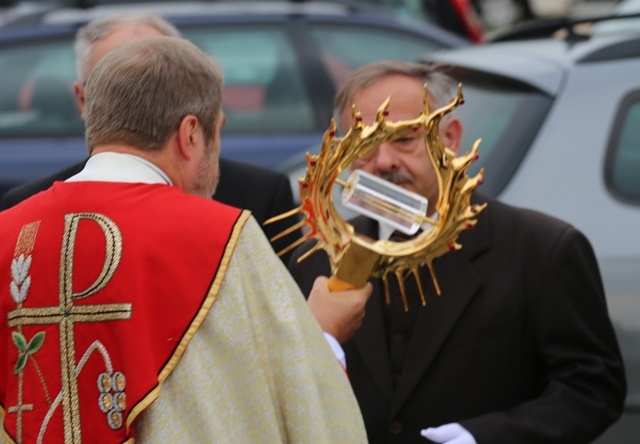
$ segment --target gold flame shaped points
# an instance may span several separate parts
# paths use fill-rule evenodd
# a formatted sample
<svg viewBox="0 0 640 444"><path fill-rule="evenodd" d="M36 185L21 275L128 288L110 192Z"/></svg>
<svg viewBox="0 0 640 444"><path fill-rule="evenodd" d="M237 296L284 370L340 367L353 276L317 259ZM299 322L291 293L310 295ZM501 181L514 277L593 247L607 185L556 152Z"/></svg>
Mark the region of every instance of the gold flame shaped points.
<svg viewBox="0 0 640 444"><path fill-rule="evenodd" d="M424 112L415 119L391 122L386 120L390 96L378 109L374 123L369 126L363 124L360 112L353 108L353 126L343 138L336 137L336 126L333 120L324 135L319 155L306 154L308 166L304 178L299 179L301 205L288 212L267 220L266 224L302 214L302 220L270 240L276 240L305 225L309 228L304 235L278 254L283 254L311 239L316 239L316 245L298 259L299 263L321 248L327 252L334 275L349 246L355 243L379 256L369 277L382 278L388 303L389 295L387 275L392 272L398 279L405 310L408 306L403 280L410 275L417 281L422 305L427 304L417 271L423 264L428 267L437 295L441 292L433 267L433 260L449 252L460 249L461 245L457 241L458 235L464 230L471 229L477 222L476 217L487 205L470 205L471 194L483 180L484 174L482 169L472 178L467 176L468 167L478 158L479 139L474 143L470 152L458 156L443 144L439 132L439 125L444 116L463 103L462 86L458 85L457 95L449 104L431 112L428 102L428 92L426 83L424 89ZM354 232L353 226L342 219L334 205L332 191L340 173L351 165L354 160L365 155L383 143L401 138L421 128L425 128L425 146L436 174L439 188L439 197L435 207L438 215L435 220L424 218L431 226L413 239L402 242L366 239Z"/></svg>

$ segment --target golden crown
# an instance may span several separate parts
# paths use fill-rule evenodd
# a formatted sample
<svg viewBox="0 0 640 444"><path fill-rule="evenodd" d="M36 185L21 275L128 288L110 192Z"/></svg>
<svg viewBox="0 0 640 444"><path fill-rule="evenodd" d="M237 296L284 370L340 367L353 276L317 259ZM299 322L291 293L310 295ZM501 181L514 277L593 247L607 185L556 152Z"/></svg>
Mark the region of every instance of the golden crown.
<svg viewBox="0 0 640 444"><path fill-rule="evenodd" d="M316 239L316 244L297 261L302 261L316 251L324 249L329 257L333 274L357 287L363 285L372 277L379 277L383 280L387 302L389 301L388 273L396 274L406 311L408 307L403 280L409 275L413 275L417 282L422 304L426 304L418 273L419 266L427 265L437 293L441 293L433 267L433 260L449 252L461 249L457 240L459 233L476 225L476 217L487 205L470 205L472 191L483 181L484 171L480 170L473 178L467 176L468 167L478 158L479 139L474 143L470 152L458 156L442 142L439 132L439 125L444 116L463 103L462 86L458 85L457 96L448 104L430 113L427 84L424 88L424 111L416 119L391 122L386 120L389 97L378 109L374 123L369 126L363 124L360 112L352 108L353 125L343 138L336 137L336 126L333 120L324 135L319 155L306 154L307 166L305 178L298 179L301 204L297 208L268 220L265 224L295 216L304 216L298 223L271 239L276 240L294 231L306 226L305 235L277 254L283 254L310 239ZM339 174L350 166L354 160L365 155L383 143L404 137L420 128L425 128L425 146L436 173L439 189L439 197L435 207L438 215L435 220L424 217L431 226L412 239L402 242L370 239L355 233L353 226L342 218L333 202L333 186L340 181Z"/></svg>

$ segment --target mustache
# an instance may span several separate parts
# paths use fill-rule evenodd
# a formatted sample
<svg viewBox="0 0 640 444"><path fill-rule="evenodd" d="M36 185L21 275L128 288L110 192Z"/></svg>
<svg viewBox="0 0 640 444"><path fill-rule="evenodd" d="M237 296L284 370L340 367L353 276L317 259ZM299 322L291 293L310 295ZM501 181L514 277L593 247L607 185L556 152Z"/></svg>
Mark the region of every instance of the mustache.
<svg viewBox="0 0 640 444"><path fill-rule="evenodd" d="M406 170L402 169L394 169L392 170L378 173L378 177L379 177L392 183L396 184L408 182L411 182L413 179L412 175L407 172Z"/></svg>

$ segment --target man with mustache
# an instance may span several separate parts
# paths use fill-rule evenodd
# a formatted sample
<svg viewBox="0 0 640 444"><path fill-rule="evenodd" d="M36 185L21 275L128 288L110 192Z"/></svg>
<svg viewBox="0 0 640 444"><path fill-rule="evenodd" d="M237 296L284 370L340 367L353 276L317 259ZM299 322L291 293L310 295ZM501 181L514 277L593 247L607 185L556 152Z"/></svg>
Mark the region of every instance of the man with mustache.
<svg viewBox="0 0 640 444"><path fill-rule="evenodd" d="M362 410L370 444L439 442L450 444L519 443L585 443L593 441L620 416L626 392L624 368L618 344L608 313L597 262L588 240L572 225L533 211L511 207L474 192L471 203L489 203L477 217L477 224L457 238L462 248L436 259L433 265L442 294L438 297L426 266L420 269L420 281L426 297L426 307L421 305L418 286L412 278L404 281L409 306L406 312L394 276L390 276L391 304L387 306L382 283L376 280L361 327L343 344L351 383ZM353 125L352 106L361 111L363 123L371 126L382 103L389 97L388 121L412 120L423 112L423 86L427 83L431 110L447 105L453 96L453 81L436 67L400 61L386 61L367 65L351 73L336 96L334 119L344 132ZM435 172L426 149L423 128L402 138L382 144L351 165L395 183L428 199L428 215L434 219L439 193ZM296 250L289 268L306 295L317 276L330 273L327 255L321 250L298 264L296 260L313 246L309 243ZM450 113L440 122L440 136L444 144L456 154L459 150L463 124ZM351 222L357 232L375 239L388 239L394 229L361 216Z"/></svg>

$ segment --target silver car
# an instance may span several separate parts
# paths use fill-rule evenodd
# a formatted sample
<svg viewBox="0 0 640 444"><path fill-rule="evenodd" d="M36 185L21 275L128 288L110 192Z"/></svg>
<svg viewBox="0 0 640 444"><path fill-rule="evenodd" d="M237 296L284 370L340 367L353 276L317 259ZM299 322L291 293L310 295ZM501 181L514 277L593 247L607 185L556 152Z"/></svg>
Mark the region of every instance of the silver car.
<svg viewBox="0 0 640 444"><path fill-rule="evenodd" d="M482 138L479 167L485 166L486 181L481 190L511 204L532 208L554 215L571 223L586 234L594 246L602 272L609 308L625 359L629 389L623 418L599 439L598 443L635 443L640 441L640 236L638 232L640 225L640 37L625 35L587 39L573 39L569 38L498 43L466 50L454 50L428 56L428 61L451 65L451 74L462 82L466 102L457 112L465 125L465 137L461 146L470 148L473 140Z"/></svg>

